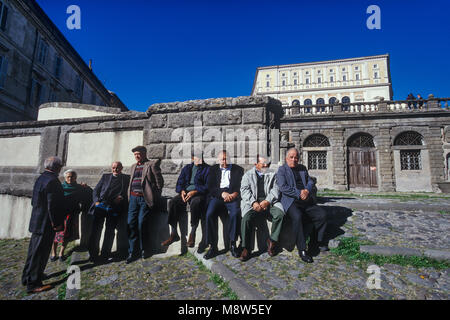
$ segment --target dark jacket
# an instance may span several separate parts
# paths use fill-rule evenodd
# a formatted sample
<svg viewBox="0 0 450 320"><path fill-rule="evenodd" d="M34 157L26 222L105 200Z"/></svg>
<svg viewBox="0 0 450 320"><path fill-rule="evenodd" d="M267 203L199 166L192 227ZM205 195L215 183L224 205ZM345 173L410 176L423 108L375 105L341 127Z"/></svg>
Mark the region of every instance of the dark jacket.
<svg viewBox="0 0 450 320"><path fill-rule="evenodd" d="M33 189L32 204L32 212L29 227L29 232L33 233L42 234L49 228L63 225L64 220L66 213L66 209L64 203L64 193L60 182L58 179L58 175L49 171L44 171L36 181Z"/></svg>
<svg viewBox="0 0 450 320"><path fill-rule="evenodd" d="M207 180L210 166L204 162L198 169L194 178L195 189L201 194L207 194L208 190L207 184ZM183 168L177 181L176 190L177 193L181 193L181 191L185 190L190 184L192 169L195 163L192 163L187 165Z"/></svg>
<svg viewBox="0 0 450 320"><path fill-rule="evenodd" d="M280 193L281 193L281 202L286 213L289 208L296 199L300 201L300 196L301 190L297 190L294 174L289 166L285 163L284 165L280 166L277 172L277 181ZM314 185L314 181L309 175L307 169L304 165L299 164L300 170L300 175L304 177L306 182L306 186L305 187L311 195Z"/></svg>
<svg viewBox="0 0 450 320"><path fill-rule="evenodd" d="M103 174L100 180L94 189L92 193L92 200L93 198L92 204L89 210L89 214L94 214L95 206L95 202L104 202L115 207L115 204L107 202L108 198L109 194L109 190L113 174L111 173ZM128 207L128 198L127 193L130 181L130 176L124 174L120 174L119 177L122 181L122 188L120 194L123 199L119 206L117 208L119 214L127 211Z"/></svg>
<svg viewBox="0 0 450 320"><path fill-rule="evenodd" d="M161 162L160 158L156 160L149 160L145 162L142 174L142 184L143 196L145 201L149 208L153 208L155 206L161 205L161 198L162 190L164 186L164 181L160 166ZM130 178L133 179L137 163L134 163L131 167ZM131 182L128 189L128 200L131 195Z"/></svg>
<svg viewBox="0 0 450 320"><path fill-rule="evenodd" d="M222 199L221 198L220 184L221 180L221 170L219 164L216 164L210 167L207 181L209 196ZM232 164L230 176L230 181L229 192L230 194L236 192L240 193L241 181L244 173L244 169L236 164ZM240 200L240 197L236 198Z"/></svg>

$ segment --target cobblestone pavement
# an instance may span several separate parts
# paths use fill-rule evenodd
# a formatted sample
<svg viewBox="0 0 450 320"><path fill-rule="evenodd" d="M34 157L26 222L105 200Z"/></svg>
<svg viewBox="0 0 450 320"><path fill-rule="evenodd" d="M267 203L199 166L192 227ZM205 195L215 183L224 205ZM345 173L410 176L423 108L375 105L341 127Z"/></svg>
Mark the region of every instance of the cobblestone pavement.
<svg viewBox="0 0 450 320"><path fill-rule="evenodd" d="M269 299L431 299L448 300L450 291L450 269L418 268L393 264L385 264L381 266L381 289L368 289L366 283L370 275L366 269L371 263L361 261L349 262L343 257L330 252L314 257L314 263L308 264L301 261L295 249L291 252L285 250L273 258L266 253L256 255L246 262L241 262L227 253L213 258L211 262L220 262ZM127 265L122 261L96 266L85 260L77 262L82 271L81 281L82 287L79 293L79 299L229 299L212 279L211 273L198 263L192 254L181 257L151 257ZM387 211L353 210L336 205L325 208L329 214L329 233L334 239L330 244L335 245L340 238L354 236L370 241L376 245L449 250L450 246L449 234L450 216L447 212L408 212L399 210ZM41 294L28 295L20 282L20 278L29 240L24 240L0 240L0 299L58 299L58 293L62 291L68 262L49 262L45 272L52 277L44 283L56 283L56 288ZM78 253L82 259L87 259L87 253Z"/></svg>

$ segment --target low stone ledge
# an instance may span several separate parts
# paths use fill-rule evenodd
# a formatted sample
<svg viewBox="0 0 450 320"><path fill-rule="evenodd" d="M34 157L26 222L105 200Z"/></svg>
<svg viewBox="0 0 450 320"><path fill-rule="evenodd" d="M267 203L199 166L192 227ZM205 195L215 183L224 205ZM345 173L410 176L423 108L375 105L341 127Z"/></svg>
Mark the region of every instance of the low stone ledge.
<svg viewBox="0 0 450 320"><path fill-rule="evenodd" d="M222 263L217 261L207 260L203 259L203 254L199 254L196 249L193 253L196 258L201 262L212 272L217 274L227 281L231 289L238 295L239 299L244 300L267 300L267 298L261 294L258 290L250 285L240 278L227 267Z"/></svg>
<svg viewBox="0 0 450 320"><path fill-rule="evenodd" d="M395 255L414 256L421 256L422 254L421 250L408 248L400 247L395 247L373 246L360 246L360 252L379 255L391 256Z"/></svg>
<svg viewBox="0 0 450 320"><path fill-rule="evenodd" d="M450 251L442 250L430 249L426 249L423 254L425 256L432 259L444 261L450 261Z"/></svg>

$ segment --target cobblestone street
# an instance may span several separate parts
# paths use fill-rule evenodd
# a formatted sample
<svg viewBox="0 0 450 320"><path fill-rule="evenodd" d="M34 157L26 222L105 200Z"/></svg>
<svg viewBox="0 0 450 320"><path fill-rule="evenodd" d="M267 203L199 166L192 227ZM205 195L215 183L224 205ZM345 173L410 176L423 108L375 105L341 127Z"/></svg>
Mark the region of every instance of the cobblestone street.
<svg viewBox="0 0 450 320"><path fill-rule="evenodd" d="M420 267L390 263L380 265L381 289L368 289L366 283L370 275L367 271L370 261L349 260L346 256L339 255L335 249L341 239L353 237L374 245L415 249L432 249L448 252L450 248L449 232L450 216L447 212L423 212L372 210L352 210L344 208L345 215L330 216L330 229L335 238L330 241L331 251L315 256L312 265L301 261L295 249L291 252L285 250L273 258L266 253L256 254L247 262L241 262L228 252L211 259L208 263L222 264L236 277L268 299L419 299L448 300L450 291L450 274L449 261L443 261L439 267L430 266ZM196 249L184 256L159 257L155 256L126 265L124 260L96 266L89 262L87 252L76 252L64 262L49 262L45 271L49 278L45 283L55 283L55 289L39 294L28 295L20 282L20 278L26 254L29 239L21 240L0 240L0 299L63 299L65 295L65 273L73 257L77 257L75 264L81 268L81 289L75 294L75 299L99 299L202 300L214 300L240 298L238 291L235 297L226 286L193 255ZM73 244L66 252L72 254Z"/></svg>

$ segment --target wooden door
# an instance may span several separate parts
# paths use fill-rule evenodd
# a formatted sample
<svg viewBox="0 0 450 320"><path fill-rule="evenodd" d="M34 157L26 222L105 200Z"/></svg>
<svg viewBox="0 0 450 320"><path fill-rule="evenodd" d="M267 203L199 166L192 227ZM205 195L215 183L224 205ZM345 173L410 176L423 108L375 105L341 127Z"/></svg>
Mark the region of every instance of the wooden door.
<svg viewBox="0 0 450 320"><path fill-rule="evenodd" d="M356 187L372 188L377 187L377 177L376 156L374 148L349 148L348 155L348 165L349 185L351 188Z"/></svg>

